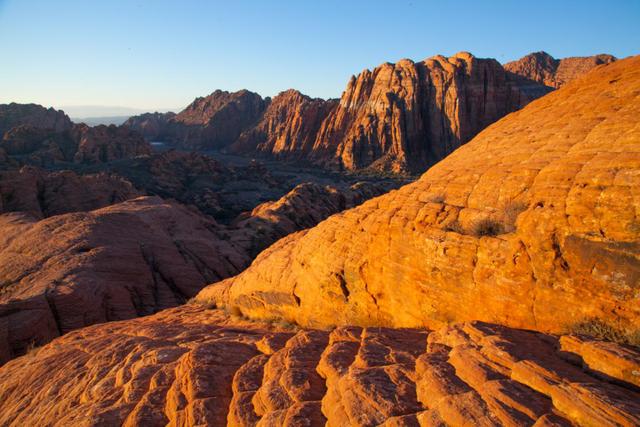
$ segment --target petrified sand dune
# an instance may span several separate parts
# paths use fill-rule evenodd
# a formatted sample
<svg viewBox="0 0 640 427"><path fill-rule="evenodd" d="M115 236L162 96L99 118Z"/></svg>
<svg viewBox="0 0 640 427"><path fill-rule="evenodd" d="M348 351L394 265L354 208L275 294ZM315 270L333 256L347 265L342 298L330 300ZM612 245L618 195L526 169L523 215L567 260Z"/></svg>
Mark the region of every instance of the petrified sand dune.
<svg viewBox="0 0 640 427"><path fill-rule="evenodd" d="M600 67L489 127L474 139L424 174L419 181L328 219L313 229L287 236L262 253L244 273L203 290L198 298L231 305L252 317L279 317L310 327L352 324L364 326L415 327L436 327L452 321L478 320L545 331L561 331L568 325L594 316L624 328L640 328L639 282L640 278L640 123L640 56Z"/></svg>
<svg viewBox="0 0 640 427"><path fill-rule="evenodd" d="M189 305L144 318L93 326L70 333L0 368L0 426L97 425L150 426L159 425L310 426L446 426L470 425L485 426L568 426L572 425L631 426L640 424L640 395L634 385L640 382L630 373L640 369L640 354L620 347L569 336L557 337L478 322L456 324L437 330L340 327L333 330L291 330L277 324L255 323L229 317L222 312Z"/></svg>
<svg viewBox="0 0 640 427"><path fill-rule="evenodd" d="M145 197L89 212L81 212L116 203L120 199L132 199L139 196L128 182L114 176L102 175L78 176L69 171L49 173L25 166L21 171L0 172L0 212L17 212L0 216L0 345L6 348L5 355L0 354L0 364L23 353L29 346L44 344L59 335L81 327L101 322L136 317L181 304L211 282L235 275L248 266L251 259L265 247L288 234L316 224L327 217L384 192L384 187L361 183L344 190L312 184L302 184L275 202L264 203L229 226L220 225L175 203L166 202L158 198ZM60 215L38 222L33 219Z"/></svg>
<svg viewBox="0 0 640 427"><path fill-rule="evenodd" d="M24 352L27 347L44 343L59 335L81 327L105 321L126 319L153 313L161 309L179 305L195 295L206 283L228 277L239 272L250 260L224 240L216 223L181 206L152 197L143 197L94 211L58 215L38 222L19 214L0 215L0 345L4 350L0 363Z"/></svg>

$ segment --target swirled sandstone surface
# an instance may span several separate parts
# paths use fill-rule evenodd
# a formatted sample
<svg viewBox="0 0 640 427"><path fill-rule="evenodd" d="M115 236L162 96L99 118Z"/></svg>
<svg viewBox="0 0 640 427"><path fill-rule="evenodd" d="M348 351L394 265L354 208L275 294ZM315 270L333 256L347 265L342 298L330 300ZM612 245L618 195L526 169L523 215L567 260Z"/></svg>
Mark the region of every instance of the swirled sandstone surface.
<svg viewBox="0 0 640 427"><path fill-rule="evenodd" d="M94 326L75 331L0 367L0 425L170 426L220 425L241 426L454 426L463 425L486 426L632 426L640 424L639 352L615 345L574 336L559 337L479 322L455 324L438 330L340 327L328 331L292 329L283 324L251 322L227 315L222 311L187 305L148 317Z"/></svg>
<svg viewBox="0 0 640 427"><path fill-rule="evenodd" d="M237 276L204 289L198 298L234 306L251 317L281 317L307 327L351 325L402 327L435 327L451 321L477 320L544 331L561 331L568 325L593 317L613 322L621 328L640 328L640 56L602 66L496 123L423 175L418 181L328 219L313 228L286 237L261 253L248 270Z"/></svg>
<svg viewBox="0 0 640 427"><path fill-rule="evenodd" d="M0 352L0 364L25 352L30 346L43 344L57 336L78 328L96 323L145 315L183 303L208 284L241 272L261 250L287 234L312 226L331 215L384 192L384 187L363 183L344 189L307 183L298 186L278 200L260 205L228 226L221 225L191 209L158 198L146 197L119 203L120 199L133 199L139 195L128 182L118 177L104 174L79 176L69 171L46 173L38 169L25 167L21 171L0 172L0 213L11 212L0 216L0 346L6 348L4 357Z"/></svg>

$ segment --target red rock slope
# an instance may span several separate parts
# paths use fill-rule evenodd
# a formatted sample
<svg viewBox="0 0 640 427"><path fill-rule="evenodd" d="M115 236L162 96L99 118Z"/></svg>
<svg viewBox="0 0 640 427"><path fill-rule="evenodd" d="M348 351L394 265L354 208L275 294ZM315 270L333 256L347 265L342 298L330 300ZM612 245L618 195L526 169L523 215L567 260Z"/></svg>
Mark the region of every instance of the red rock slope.
<svg viewBox="0 0 640 427"><path fill-rule="evenodd" d="M244 273L203 290L199 297L235 306L251 317L282 317L307 327L351 324L402 327L439 326L451 321L479 320L545 331L560 331L569 325L594 317L615 323L619 328L640 329L640 305L638 299L640 276L640 180L640 126L640 56L602 66L493 125L422 176L419 181L328 219L312 229L288 236L264 251Z"/></svg>
<svg viewBox="0 0 640 427"><path fill-rule="evenodd" d="M69 171L48 172L38 168L26 166L18 170L0 171L0 214L10 212L25 212L38 219L71 212L92 210L104 207L143 195L130 183L119 176L105 173L81 176Z"/></svg>
<svg viewBox="0 0 640 427"><path fill-rule="evenodd" d="M505 70L513 73L535 82L537 82L553 88L558 88L572 80L583 75L595 67L599 65L610 63L617 59L611 55L602 54L586 57L571 57L560 59L556 59L547 53L542 51L530 54L516 61L510 62L504 65Z"/></svg>
<svg viewBox="0 0 640 427"><path fill-rule="evenodd" d="M205 284L237 274L250 260L223 240L222 232L215 223L176 204L165 202L158 198L143 197L98 210L59 215L37 222L26 216L18 214L0 215L0 346L3 350L0 363L22 353L31 345L40 345L59 335L81 327L110 320L120 320L153 313L161 309L178 305L193 297Z"/></svg>
<svg viewBox="0 0 640 427"><path fill-rule="evenodd" d="M99 325L75 331L0 368L0 426L49 425L162 426L166 425L295 426L447 426L525 426L632 426L640 424L640 381L632 373L640 369L640 353L614 345L567 336L557 337L478 322L458 324L437 330L340 327L331 331L313 330L293 330L277 323L252 323L225 315L222 311L186 306L145 318Z"/></svg>

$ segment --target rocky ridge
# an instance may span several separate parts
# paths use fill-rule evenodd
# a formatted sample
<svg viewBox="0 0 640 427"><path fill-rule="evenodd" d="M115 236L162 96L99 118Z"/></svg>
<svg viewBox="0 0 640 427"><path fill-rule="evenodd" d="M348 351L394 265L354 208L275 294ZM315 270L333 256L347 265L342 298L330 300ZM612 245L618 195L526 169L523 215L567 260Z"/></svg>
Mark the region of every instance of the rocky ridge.
<svg viewBox="0 0 640 427"><path fill-rule="evenodd" d="M149 140L163 140L179 148L196 150L219 149L224 148L237 140L241 133L255 124L260 118L270 102L269 98L264 99L258 94L245 90L230 92L218 90L207 96L196 98L193 102L178 114L170 113L161 113L147 114L131 117L125 124L140 132Z"/></svg>
<svg viewBox="0 0 640 427"><path fill-rule="evenodd" d="M131 183L120 177L104 173L80 176L70 171L48 172L35 167L25 166L18 170L0 171L0 214L11 212L19 212L26 213L37 219L73 212L94 210L143 195Z"/></svg>
<svg viewBox="0 0 640 427"><path fill-rule="evenodd" d="M0 172L0 214L0 261L0 342L8 355L0 363L24 353L29 346L44 344L57 336L78 328L101 322L132 318L184 303L207 284L241 272L261 250L285 235L315 225L330 215L351 207L385 191L385 187L362 183L345 190L308 183L299 186L275 202L264 203L227 226L219 224L191 209L153 197L134 198L140 194L123 178L104 174L80 176L68 171L50 173L26 167L18 171Z"/></svg>
<svg viewBox="0 0 640 427"><path fill-rule="evenodd" d="M572 57L556 59L544 51L540 51L528 55L518 60L507 63L504 66L505 70L529 80L554 88L558 88L572 80L586 73L598 65L607 64L613 62L618 59L611 55L602 54L586 57Z"/></svg>
<svg viewBox="0 0 640 427"><path fill-rule="evenodd" d="M0 104L0 136L15 127L21 125L26 125L41 129L45 129L57 132L61 132L71 129L72 123L68 116L62 111L51 108L46 108L36 104L25 104L12 103L8 104Z"/></svg>
<svg viewBox="0 0 640 427"><path fill-rule="evenodd" d="M337 104L335 101L311 98L302 94L298 91L291 89L281 93L272 100L258 123L253 127L241 134L239 138L229 149L235 152L268 155L276 158L291 159L304 159L308 157L313 147L317 133L323 121Z"/></svg>
<svg viewBox="0 0 640 427"><path fill-rule="evenodd" d="M328 219L314 228L287 236L260 254L244 273L204 289L197 298L230 306L253 318L279 317L306 327L345 325L435 328L453 321L479 320L521 328L559 332L575 323L597 317L624 330L640 330L640 306L636 303L640 274L637 181L640 160L637 118L640 113L640 56L605 65L499 121L424 174L418 181Z"/></svg>

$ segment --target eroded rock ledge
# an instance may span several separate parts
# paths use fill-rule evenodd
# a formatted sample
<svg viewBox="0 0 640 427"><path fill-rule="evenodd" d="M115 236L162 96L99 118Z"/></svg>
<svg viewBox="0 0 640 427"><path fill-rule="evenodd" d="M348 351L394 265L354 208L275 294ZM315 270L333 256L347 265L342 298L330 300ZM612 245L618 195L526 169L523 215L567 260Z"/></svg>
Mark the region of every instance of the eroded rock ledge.
<svg viewBox="0 0 640 427"><path fill-rule="evenodd" d="M471 424L485 426L637 425L640 421L640 353L629 349L572 336L559 337L478 322L456 324L438 330L341 327L330 330L293 330L280 323L252 323L216 310L189 305L144 318L95 326L72 332L0 368L0 424L8 426L27 425L71 425L75 424L140 426L169 425L281 425L434 426Z"/></svg>

